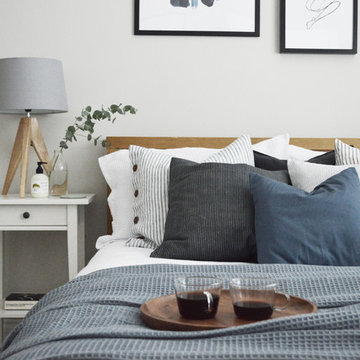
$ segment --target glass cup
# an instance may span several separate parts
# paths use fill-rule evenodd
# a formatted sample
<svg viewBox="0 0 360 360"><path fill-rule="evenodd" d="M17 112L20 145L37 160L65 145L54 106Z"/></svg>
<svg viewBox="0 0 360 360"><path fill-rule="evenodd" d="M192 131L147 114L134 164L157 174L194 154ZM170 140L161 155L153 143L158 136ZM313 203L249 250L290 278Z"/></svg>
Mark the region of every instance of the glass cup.
<svg viewBox="0 0 360 360"><path fill-rule="evenodd" d="M208 319L214 317L217 311L219 300L221 295L222 283L221 279L213 277L207 277L196 276L192 277L182 277L174 280L174 286L176 293L177 302L180 314L185 318L190 319Z"/></svg>
<svg viewBox="0 0 360 360"><path fill-rule="evenodd" d="M280 311L285 309L288 305L290 301L290 296L285 293L281 293L276 291L278 284L276 280L267 278L237 278L230 281L230 290L235 314L240 318L246 320L252 320L256 321L268 319L270 318L274 310ZM275 307L276 294L282 294L286 300L286 304L281 307Z"/></svg>

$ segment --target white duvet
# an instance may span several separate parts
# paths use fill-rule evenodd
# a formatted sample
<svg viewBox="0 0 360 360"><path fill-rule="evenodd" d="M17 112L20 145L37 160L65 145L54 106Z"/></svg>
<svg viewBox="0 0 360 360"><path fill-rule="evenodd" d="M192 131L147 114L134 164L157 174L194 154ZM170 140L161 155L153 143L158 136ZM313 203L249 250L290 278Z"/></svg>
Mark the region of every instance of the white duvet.
<svg viewBox="0 0 360 360"><path fill-rule="evenodd" d="M126 240L117 240L100 248L94 256L89 262L87 266L79 272L78 276L85 275L98 270L122 266L166 263L192 265L190 264L219 264L219 262L183 260L179 260L158 258L151 258L150 255L153 250L149 249L134 247L126 247L125 244ZM226 264L228 263L221 262L221 264Z"/></svg>

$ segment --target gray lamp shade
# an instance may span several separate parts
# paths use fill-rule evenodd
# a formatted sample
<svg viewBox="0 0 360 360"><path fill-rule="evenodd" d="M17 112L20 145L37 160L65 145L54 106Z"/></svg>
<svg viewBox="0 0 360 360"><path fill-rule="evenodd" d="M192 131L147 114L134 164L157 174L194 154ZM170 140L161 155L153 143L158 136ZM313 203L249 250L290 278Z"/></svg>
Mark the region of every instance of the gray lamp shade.
<svg viewBox="0 0 360 360"><path fill-rule="evenodd" d="M5 114L24 114L26 110L31 110L31 113L38 114L45 114L66 112L68 110L66 96L62 64L60 61L54 59L38 58L8 58L6 59L0 59L0 113Z"/></svg>

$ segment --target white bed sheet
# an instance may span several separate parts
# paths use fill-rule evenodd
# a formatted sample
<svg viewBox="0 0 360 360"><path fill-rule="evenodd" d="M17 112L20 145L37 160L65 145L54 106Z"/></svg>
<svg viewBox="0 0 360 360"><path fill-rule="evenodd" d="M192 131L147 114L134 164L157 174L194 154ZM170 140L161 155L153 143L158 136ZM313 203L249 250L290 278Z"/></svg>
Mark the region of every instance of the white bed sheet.
<svg viewBox="0 0 360 360"><path fill-rule="evenodd" d="M87 266L81 270L77 276L85 275L98 270L122 266L128 266L150 264L170 263L173 264L183 264L187 265L196 264L206 265L211 264L220 264L219 262L184 260L179 260L159 258L151 258L150 255L153 250L149 249L134 247L126 247L125 244L126 240L118 240L101 247L89 262ZM221 264L229 264L225 262L221 262Z"/></svg>

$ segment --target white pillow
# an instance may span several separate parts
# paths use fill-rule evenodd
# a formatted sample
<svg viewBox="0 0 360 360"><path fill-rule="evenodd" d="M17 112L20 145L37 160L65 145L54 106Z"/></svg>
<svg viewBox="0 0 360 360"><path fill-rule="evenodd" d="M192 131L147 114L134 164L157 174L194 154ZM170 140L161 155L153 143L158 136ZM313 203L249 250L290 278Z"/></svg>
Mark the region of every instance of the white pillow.
<svg viewBox="0 0 360 360"><path fill-rule="evenodd" d="M347 144L343 142L338 139L335 139L335 157L336 165L360 164L360 150Z"/></svg>
<svg viewBox="0 0 360 360"><path fill-rule="evenodd" d="M133 172L132 185L134 197L133 206L133 222L130 239L126 242L126 246L136 247L151 248L155 249L162 244L164 236L165 224L168 208L168 187L170 176L170 166L172 155L137 146L130 146L129 155L132 165ZM250 165L254 165L254 157L249 136L244 135L225 148L210 156L205 162L232 163L244 163ZM193 160L193 151L188 154L187 159Z"/></svg>
<svg viewBox="0 0 360 360"><path fill-rule="evenodd" d="M289 145L288 152L288 159L293 159L297 160L306 161L315 157L321 155L325 154L325 152L319 151L315 151L311 150L301 147L293 145Z"/></svg>
<svg viewBox="0 0 360 360"><path fill-rule="evenodd" d="M128 150L120 150L99 158L99 164L105 179L111 190L111 192L108 198L108 203L113 220L112 224L113 234L99 237L96 243L96 248L98 249L111 242L121 239L129 239L133 218L132 207L134 198L131 183L132 173ZM289 134L283 134L263 141L252 146L253 150L262 152L268 155L287 159L287 152L289 141ZM219 149L201 148L183 148L159 150L154 148L155 151L167 153L177 157L192 160L198 162L202 162L213 154L219 152Z"/></svg>
<svg viewBox="0 0 360 360"><path fill-rule="evenodd" d="M129 236L130 228L133 197L131 190L131 167L128 150L120 150L99 158L99 164L105 179L111 190L111 192L108 198L108 205L111 211L113 217L112 224L113 232L112 236L116 239L127 239ZM105 240L110 241L110 238L106 239L102 237L97 240L97 248Z"/></svg>
<svg viewBox="0 0 360 360"><path fill-rule="evenodd" d="M340 166L317 164L295 160L289 159L287 163L288 165L288 169L292 185L303 190L307 192L312 192L316 186L331 177L335 175L348 168L353 167L357 170L358 174L360 174L360 165L346 165Z"/></svg>
<svg viewBox="0 0 360 360"><path fill-rule="evenodd" d="M129 150L120 150L99 158L99 164L105 179L111 190L111 192L108 198L108 203L113 220L112 223L113 234L99 237L96 243L96 248L99 249L105 245L114 241L124 239L126 240L130 238L130 234L133 221L133 207L134 195L132 189L132 167L129 156ZM203 148L177 148L175 149L151 149L155 152L170 154L170 155L195 161L201 162L213 154L219 151L219 149Z"/></svg>
<svg viewBox="0 0 360 360"><path fill-rule="evenodd" d="M289 134L282 134L258 143L252 146L253 150L279 159L285 160L289 159L288 158Z"/></svg>

